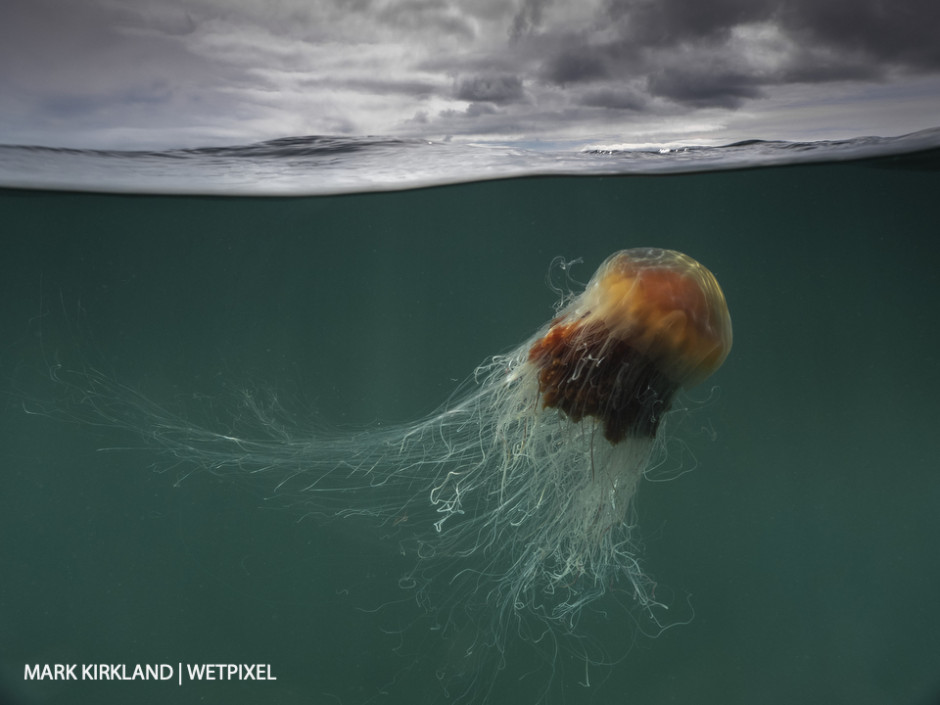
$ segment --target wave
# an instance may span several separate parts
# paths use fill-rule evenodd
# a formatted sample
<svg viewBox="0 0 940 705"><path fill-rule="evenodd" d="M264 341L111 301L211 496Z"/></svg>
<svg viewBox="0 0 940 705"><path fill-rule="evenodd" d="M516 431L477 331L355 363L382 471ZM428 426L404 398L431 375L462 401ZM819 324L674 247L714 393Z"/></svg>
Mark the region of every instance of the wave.
<svg viewBox="0 0 940 705"><path fill-rule="evenodd" d="M868 137L807 142L748 140L717 146L666 144L451 143L387 137L300 136L276 139L253 144L154 151L140 150L91 150L25 145L0 145L0 187L55 190L155 194L278 196L321 195L406 189L502 178L561 175L641 175L684 173L827 162L865 160L901 168L937 169L940 162L940 127L896 137Z"/></svg>

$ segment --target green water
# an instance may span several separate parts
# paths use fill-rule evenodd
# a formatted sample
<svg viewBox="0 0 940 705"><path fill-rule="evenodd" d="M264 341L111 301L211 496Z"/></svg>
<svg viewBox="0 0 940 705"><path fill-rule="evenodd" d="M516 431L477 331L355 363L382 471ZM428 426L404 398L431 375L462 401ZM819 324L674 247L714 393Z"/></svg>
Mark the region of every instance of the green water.
<svg viewBox="0 0 940 705"><path fill-rule="evenodd" d="M556 296L544 282L554 256L584 259L571 275L582 282L614 250L647 245L685 251L713 270L725 290L734 322L735 346L724 367L691 398L704 402L681 431L699 465L672 482L643 483L638 500L644 564L678 614L695 618L652 639L635 633L628 611L612 608L610 628L595 636L619 663L584 674L584 663L560 654L554 661L553 700L569 703L927 704L940 695L940 433L940 335L935 324L940 297L938 172L845 164L661 177L523 179L397 193L321 198L255 200L0 192L3 226L0 372L4 380L0 434L0 696L21 703L131 702L444 703L449 644L422 628L421 610L397 583L405 562L368 531L346 521L327 527L265 504L263 487L220 479L160 460L133 437L110 428L24 413L50 397L46 373L52 365L92 365L160 403L222 428L231 423L236 390L250 388L276 392L287 408L339 428L409 421L437 409L485 357L512 348L552 316ZM270 663L276 683L26 683L25 663ZM509 662L491 702L530 703L545 681L542 656L510 639Z"/></svg>

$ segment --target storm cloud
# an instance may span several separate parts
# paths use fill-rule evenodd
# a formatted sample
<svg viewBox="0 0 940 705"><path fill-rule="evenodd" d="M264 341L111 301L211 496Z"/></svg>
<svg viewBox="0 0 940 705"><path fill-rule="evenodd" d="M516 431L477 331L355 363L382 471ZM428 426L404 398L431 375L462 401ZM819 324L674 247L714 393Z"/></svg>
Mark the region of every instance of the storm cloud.
<svg viewBox="0 0 940 705"><path fill-rule="evenodd" d="M626 140L845 137L861 131L893 135L932 126L940 112L940 44L933 35L940 24L940 3L930 0L591 0L577 3L543 0L289 0L272 3L255 0L6 0L0 10L0 142L70 146L117 147L190 146L250 141L302 134L362 134L515 141L611 139Z"/></svg>

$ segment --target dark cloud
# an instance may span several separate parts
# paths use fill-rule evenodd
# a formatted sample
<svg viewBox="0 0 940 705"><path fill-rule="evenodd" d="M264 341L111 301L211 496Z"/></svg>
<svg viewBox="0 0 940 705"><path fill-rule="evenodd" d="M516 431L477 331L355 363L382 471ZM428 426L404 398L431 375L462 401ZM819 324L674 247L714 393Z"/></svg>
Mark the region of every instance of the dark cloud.
<svg viewBox="0 0 940 705"><path fill-rule="evenodd" d="M581 96L578 102L585 106L606 108L614 110L621 110L638 111L644 109L648 102L645 98L634 91L627 88L602 88L587 91Z"/></svg>
<svg viewBox="0 0 940 705"><path fill-rule="evenodd" d="M740 24L765 20L779 3L775 1L759 0L658 0L651 2L644 0L607 0L604 10L605 19L618 35L620 41L639 46L672 46L684 41L725 37L730 27Z"/></svg>
<svg viewBox="0 0 940 705"><path fill-rule="evenodd" d="M891 3L880 0L827 0L816 2L804 0L784 4L777 16L782 25L803 41L813 46L827 47L834 51L860 54L871 61L884 62L916 70L940 70L940 41L937 36L940 25L940 3L935 0L897 0Z"/></svg>
<svg viewBox="0 0 940 705"><path fill-rule="evenodd" d="M555 84L562 86L572 83L588 82L607 77L609 73L605 60L590 48L579 52L572 46L547 60L541 74L543 79Z"/></svg>
<svg viewBox="0 0 940 705"><path fill-rule="evenodd" d="M490 115L497 114L497 110L493 105L486 103L471 103L466 110L466 115L469 117L478 117L484 115Z"/></svg>
<svg viewBox="0 0 940 705"><path fill-rule="evenodd" d="M872 61L888 62L914 69L940 69L940 44L937 40L937 29L940 25L940 3L933 0L739 0L607 0L603 18L615 28L620 41L642 46L664 47L675 46L683 42L726 41L734 27L756 23L771 23L804 46L841 53L846 52L862 54Z"/></svg>
<svg viewBox="0 0 940 705"><path fill-rule="evenodd" d="M715 67L690 65L656 72L649 77L648 86L650 93L655 96L667 98L685 105L700 108L716 107L730 109L739 107L745 99L760 98L765 93L749 75L732 71L715 70Z"/></svg>
<svg viewBox="0 0 940 705"><path fill-rule="evenodd" d="M753 0L605 0L586 29L575 33L568 27L543 28L537 37L524 37L516 28L532 24L524 21L532 12L527 2L513 20L509 34L527 43L528 56L537 67L536 74L542 81L569 90L581 85L622 80L625 84L643 77L651 97L666 99L691 108L716 107L732 109L770 94L772 88L793 84L883 79L890 71L919 72L940 70L940 44L935 35L940 23L940 1L921 0ZM571 99L602 103L615 92L571 93Z"/></svg>

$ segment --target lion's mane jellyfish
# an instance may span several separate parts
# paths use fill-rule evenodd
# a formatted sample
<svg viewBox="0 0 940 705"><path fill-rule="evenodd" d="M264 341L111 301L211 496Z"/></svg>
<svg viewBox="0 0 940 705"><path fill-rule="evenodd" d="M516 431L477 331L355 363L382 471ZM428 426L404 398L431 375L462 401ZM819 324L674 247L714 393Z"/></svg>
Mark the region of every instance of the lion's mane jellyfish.
<svg viewBox="0 0 940 705"><path fill-rule="evenodd" d="M440 617L442 630L461 621L486 625L464 650L501 649L510 631L541 643L547 634L575 634L581 609L614 589L648 612L660 605L638 561L631 504L639 482L660 450L665 417L678 390L702 382L723 364L732 344L731 322L723 293L711 272L690 257L674 251L642 247L615 253L602 264L581 294L569 299L546 326L508 355L498 355L479 367L463 396L426 419L405 426L343 434L305 431L247 395L251 432L225 434L194 425L99 376L85 376L79 384L82 404L92 404L96 418L134 430L180 461L218 473L269 479L272 497L286 497L305 513L329 517L365 517L382 525L381 536L394 536L415 566L400 580Z"/></svg>
<svg viewBox="0 0 940 705"><path fill-rule="evenodd" d="M518 420L496 433L497 437L515 436L514 451L505 457L500 474L507 515L530 553L512 559L521 572L511 588L516 598L529 592L547 592L556 597L551 614L558 619L570 618L578 608L624 577L630 581L639 604L651 605L650 583L641 573L634 551L628 512L638 482L648 468L660 427L677 390L703 381L722 364L732 345L732 328L724 296L713 274L695 260L675 251L647 248L620 251L604 261L583 292L562 309L556 318L511 360L519 379L501 416Z"/></svg>

